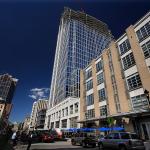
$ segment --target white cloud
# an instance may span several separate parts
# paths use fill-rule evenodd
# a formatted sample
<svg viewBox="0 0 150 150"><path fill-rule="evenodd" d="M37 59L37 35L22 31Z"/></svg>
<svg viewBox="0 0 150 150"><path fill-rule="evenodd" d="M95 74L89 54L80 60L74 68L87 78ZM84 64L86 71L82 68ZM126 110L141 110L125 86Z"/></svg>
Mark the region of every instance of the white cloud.
<svg viewBox="0 0 150 150"><path fill-rule="evenodd" d="M30 90L30 95L28 95L29 97L35 100L42 99L48 99L49 93L49 88L35 88Z"/></svg>

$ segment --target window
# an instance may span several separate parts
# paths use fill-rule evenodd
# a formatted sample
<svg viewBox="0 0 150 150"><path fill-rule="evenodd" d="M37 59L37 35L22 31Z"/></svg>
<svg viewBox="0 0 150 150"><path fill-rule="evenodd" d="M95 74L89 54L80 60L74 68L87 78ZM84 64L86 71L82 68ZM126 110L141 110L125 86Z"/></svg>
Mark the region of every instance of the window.
<svg viewBox="0 0 150 150"><path fill-rule="evenodd" d="M121 56L122 55L127 52L127 51L131 49L131 47L128 39L126 40L121 44L119 46Z"/></svg>
<svg viewBox="0 0 150 150"><path fill-rule="evenodd" d="M123 58L122 57L124 69L127 69L135 64L135 62L134 58L133 53L131 53L129 54Z"/></svg>
<svg viewBox="0 0 150 150"><path fill-rule="evenodd" d="M77 128L77 119L79 118L75 117L72 117L74 118L70 118L70 128Z"/></svg>
<svg viewBox="0 0 150 150"><path fill-rule="evenodd" d="M115 139L120 139L119 134L120 133L113 133L114 140Z"/></svg>
<svg viewBox="0 0 150 150"><path fill-rule="evenodd" d="M88 117L87 116L88 119L93 118L95 117L95 113L94 109L89 109L91 110L87 110L87 115Z"/></svg>
<svg viewBox="0 0 150 150"><path fill-rule="evenodd" d="M88 78L92 77L92 69L89 69L86 73L86 79L90 79Z"/></svg>
<svg viewBox="0 0 150 150"><path fill-rule="evenodd" d="M94 103L94 97L92 93L90 96L89 94L86 98L86 104L87 106L95 104Z"/></svg>
<svg viewBox="0 0 150 150"><path fill-rule="evenodd" d="M121 139L130 139L130 135L127 133L120 133L121 137Z"/></svg>
<svg viewBox="0 0 150 150"><path fill-rule="evenodd" d="M148 102L146 97L143 93L142 95L138 95L133 97L131 97L132 105L134 110L142 109L143 108L148 107Z"/></svg>
<svg viewBox="0 0 150 150"><path fill-rule="evenodd" d="M61 109L59 112L59 118L61 118Z"/></svg>
<svg viewBox="0 0 150 150"><path fill-rule="evenodd" d="M99 96L99 100L100 102L105 100L106 98L105 91L104 87L102 90L101 88L98 92Z"/></svg>
<svg viewBox="0 0 150 150"><path fill-rule="evenodd" d="M143 41L143 40L149 36L150 36L150 22L147 23L136 32L137 36L138 36L139 42Z"/></svg>
<svg viewBox="0 0 150 150"><path fill-rule="evenodd" d="M62 128L67 128L67 119L63 120L62 121Z"/></svg>
<svg viewBox="0 0 150 150"><path fill-rule="evenodd" d="M99 61L96 65L96 72L100 72L98 71L102 70L102 61Z"/></svg>
<svg viewBox="0 0 150 150"><path fill-rule="evenodd" d="M66 109L66 116L68 116L68 107L64 108Z"/></svg>
<svg viewBox="0 0 150 150"><path fill-rule="evenodd" d="M75 106L75 113L79 112L78 111L78 103L76 103Z"/></svg>
<svg viewBox="0 0 150 150"><path fill-rule="evenodd" d="M91 81L86 82L86 89L87 91L93 88L93 80L89 80Z"/></svg>
<svg viewBox="0 0 150 150"><path fill-rule="evenodd" d="M106 116L107 114L107 108L105 104L104 106L100 106L100 115L102 116Z"/></svg>
<svg viewBox="0 0 150 150"><path fill-rule="evenodd" d="M62 109L62 117L64 117L64 109Z"/></svg>
<svg viewBox="0 0 150 150"><path fill-rule="evenodd" d="M137 74L127 79L127 83L128 83L129 90L133 90L137 88L142 86L141 80L139 75Z"/></svg>
<svg viewBox="0 0 150 150"><path fill-rule="evenodd" d="M141 46L145 57L146 58L150 57L150 41L147 42Z"/></svg>
<svg viewBox="0 0 150 150"><path fill-rule="evenodd" d="M73 105L71 105L70 108L70 114L73 114Z"/></svg>
<svg viewBox="0 0 150 150"><path fill-rule="evenodd" d="M98 85L104 82L104 79L103 72L97 75L97 85Z"/></svg>

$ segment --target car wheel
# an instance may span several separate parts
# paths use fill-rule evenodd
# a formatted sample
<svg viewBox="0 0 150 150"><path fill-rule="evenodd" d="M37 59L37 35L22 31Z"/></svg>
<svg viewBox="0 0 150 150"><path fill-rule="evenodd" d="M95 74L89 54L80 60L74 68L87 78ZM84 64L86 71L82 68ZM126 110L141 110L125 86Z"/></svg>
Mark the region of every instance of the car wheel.
<svg viewBox="0 0 150 150"><path fill-rule="evenodd" d="M93 144L92 147L95 148L96 146L96 144Z"/></svg>
<svg viewBox="0 0 150 150"><path fill-rule="evenodd" d="M99 150L104 150L104 147L102 143L100 143L99 146Z"/></svg>
<svg viewBox="0 0 150 150"><path fill-rule="evenodd" d="M82 147L87 147L87 144L84 142L82 142Z"/></svg>
<svg viewBox="0 0 150 150"><path fill-rule="evenodd" d="M76 145L76 143L73 139L72 144L72 145Z"/></svg>
<svg viewBox="0 0 150 150"><path fill-rule="evenodd" d="M126 150L126 147L124 146L120 146L119 149L122 150Z"/></svg>

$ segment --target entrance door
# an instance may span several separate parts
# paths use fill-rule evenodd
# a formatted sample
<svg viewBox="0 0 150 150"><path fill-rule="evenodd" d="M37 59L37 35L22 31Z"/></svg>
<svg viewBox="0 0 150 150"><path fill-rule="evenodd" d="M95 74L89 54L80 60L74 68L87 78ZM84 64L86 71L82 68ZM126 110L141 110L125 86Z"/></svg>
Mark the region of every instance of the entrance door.
<svg viewBox="0 0 150 150"><path fill-rule="evenodd" d="M141 123L141 125L142 131L146 140L149 140L150 138L150 122L143 122L145 123Z"/></svg>

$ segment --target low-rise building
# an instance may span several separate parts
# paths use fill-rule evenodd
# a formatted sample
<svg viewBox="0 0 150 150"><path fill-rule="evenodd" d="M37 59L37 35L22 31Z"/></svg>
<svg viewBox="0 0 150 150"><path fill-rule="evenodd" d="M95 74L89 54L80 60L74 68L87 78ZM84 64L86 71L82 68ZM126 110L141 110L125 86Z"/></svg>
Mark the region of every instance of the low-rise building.
<svg viewBox="0 0 150 150"><path fill-rule="evenodd" d="M30 116L26 116L23 124L23 129L24 131L28 131L30 123Z"/></svg>
<svg viewBox="0 0 150 150"><path fill-rule="evenodd" d="M146 139L150 139L150 99L149 101L150 81L150 11L145 16L140 19L136 24L132 25L127 28L125 33L116 41L112 41L108 48L104 50L102 54L98 58L93 60L85 69L81 70L80 75L80 122L83 126L93 127L91 126L103 126L107 125L107 121L108 117L113 118L114 120L114 124L118 126L122 126L128 131L135 131Z"/></svg>
<svg viewBox="0 0 150 150"><path fill-rule="evenodd" d="M47 123L47 127L46 125L45 129L58 128L79 128L80 126L80 124L76 122L78 122L80 118L79 114L80 115L79 111L80 109L79 98L68 97L70 98L66 98L65 100L54 107L48 110L48 114L49 114L47 118L46 117Z"/></svg>
<svg viewBox="0 0 150 150"><path fill-rule="evenodd" d="M33 103L30 122L29 126L29 130L40 129L44 128L46 113L48 102L48 100L43 99L39 99L39 100Z"/></svg>

